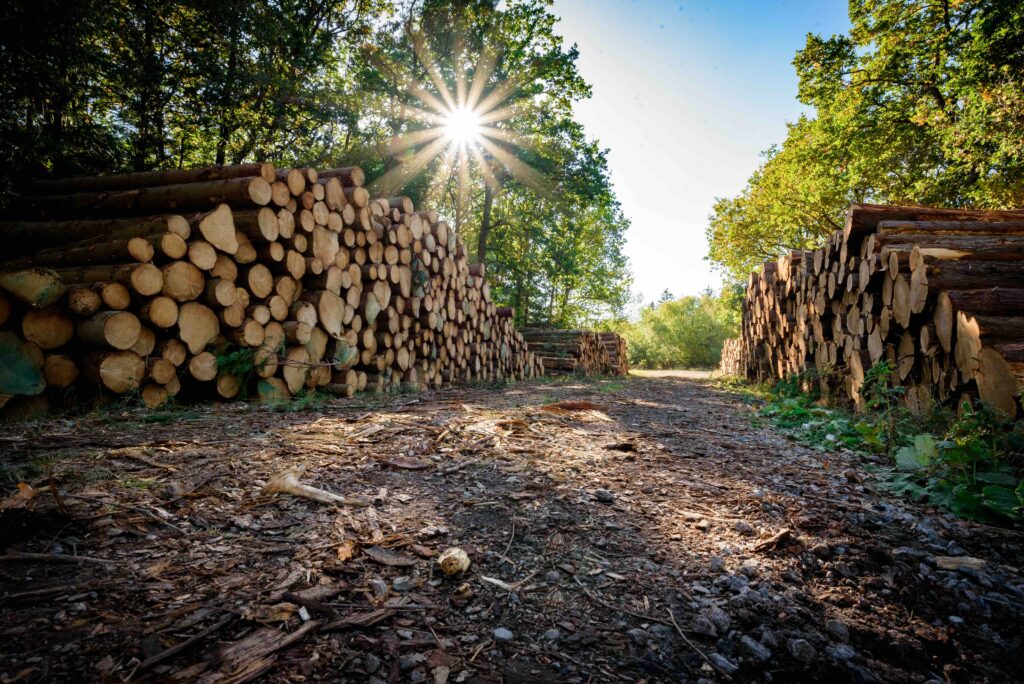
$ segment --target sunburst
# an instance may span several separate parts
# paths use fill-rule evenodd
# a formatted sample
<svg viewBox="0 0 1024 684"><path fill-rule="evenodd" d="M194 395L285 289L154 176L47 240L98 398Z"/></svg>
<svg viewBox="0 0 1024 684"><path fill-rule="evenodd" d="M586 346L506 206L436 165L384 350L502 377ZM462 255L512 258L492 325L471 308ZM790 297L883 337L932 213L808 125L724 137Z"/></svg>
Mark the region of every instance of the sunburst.
<svg viewBox="0 0 1024 684"><path fill-rule="evenodd" d="M494 74L496 60L493 51L487 51L471 60L457 44L454 61L454 90L446 83L422 36L411 31L408 36L420 63L424 65L432 90L414 81L406 89L421 106L405 105L401 111L402 118L415 125L424 126L397 136L391 142L390 152L403 154L404 160L375 181L371 188L377 193L385 195L397 193L435 160L439 160L432 182L437 187L453 178L457 179L459 191L457 213L462 216L461 208L468 190L470 166L478 168L486 183L496 190L499 185L498 171L542 193L547 193L546 184L542 175L519 158L516 149L529 149L533 146L525 137L510 128L512 120L527 113L527 108L513 98L534 75L524 68L520 77L509 79L495 86L489 84ZM467 85L467 67L472 60L472 82Z"/></svg>

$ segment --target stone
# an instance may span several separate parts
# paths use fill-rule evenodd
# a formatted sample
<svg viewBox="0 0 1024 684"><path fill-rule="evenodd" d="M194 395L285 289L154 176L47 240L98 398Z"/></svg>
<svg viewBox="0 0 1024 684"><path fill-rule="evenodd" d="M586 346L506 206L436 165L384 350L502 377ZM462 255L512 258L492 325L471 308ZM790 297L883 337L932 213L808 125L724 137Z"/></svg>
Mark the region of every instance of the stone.
<svg viewBox="0 0 1024 684"><path fill-rule="evenodd" d="M514 637L513 633L509 630L502 627L500 627L493 630L492 635L495 640L499 642L507 642L511 641Z"/></svg>
<svg viewBox="0 0 1024 684"><path fill-rule="evenodd" d="M706 615L696 615L690 623L690 631L702 635L710 637L716 637L718 634L717 628Z"/></svg>
<svg viewBox="0 0 1024 684"><path fill-rule="evenodd" d="M837 660L848 660L852 658L856 655L856 651L850 646L846 644L831 644L826 649L826 653L831 657Z"/></svg>
<svg viewBox="0 0 1024 684"><path fill-rule="evenodd" d="M727 633L731 625L731 618L726 612L717 606L713 606L707 613L707 616L710 621L720 633Z"/></svg>
<svg viewBox="0 0 1024 684"><path fill-rule="evenodd" d="M727 674L733 674L739 669L737 665L717 652L712 652L708 657L712 663Z"/></svg>
<svg viewBox="0 0 1024 684"><path fill-rule="evenodd" d="M648 631L655 636L663 638L673 636L676 634L675 630L671 627L661 624L655 624L650 627Z"/></svg>
<svg viewBox="0 0 1024 684"><path fill-rule="evenodd" d="M594 493L597 501L604 504L610 504L614 502L614 496L609 490L603 489L597 489Z"/></svg>
<svg viewBox="0 0 1024 684"><path fill-rule="evenodd" d="M724 559L720 556L714 556L710 562L710 570L713 572L720 572L724 567Z"/></svg>
<svg viewBox="0 0 1024 684"><path fill-rule="evenodd" d="M793 639L788 642L787 647L790 654L797 660L805 664L813 662L817 655L817 651L810 642L805 639Z"/></svg>
<svg viewBox="0 0 1024 684"><path fill-rule="evenodd" d="M562 577L560 572L556 570L551 570L545 574L545 581L549 583L554 584L560 582Z"/></svg>
<svg viewBox="0 0 1024 684"><path fill-rule="evenodd" d="M826 621L825 628L832 636L840 641L845 642L849 642L849 631L845 624L837 620L833 620Z"/></svg>
<svg viewBox="0 0 1024 684"><path fill-rule="evenodd" d="M639 646L642 646L646 644L649 638L648 632L641 628L635 628L628 630L627 634L633 643Z"/></svg>
<svg viewBox="0 0 1024 684"><path fill-rule="evenodd" d="M541 636L544 641L555 641L559 639L561 635L560 630L553 628L548 630Z"/></svg>
<svg viewBox="0 0 1024 684"><path fill-rule="evenodd" d="M378 671L381 665L381 659L377 656L373 654L367 654L364 659L364 668L367 674L373 674Z"/></svg>
<svg viewBox="0 0 1024 684"><path fill-rule="evenodd" d="M375 577L370 579L368 583L371 590L376 597L380 597L385 596L388 592L388 585L384 580L378 577Z"/></svg>
<svg viewBox="0 0 1024 684"><path fill-rule="evenodd" d="M417 653L402 655L399 660L400 669L405 670L411 670L426 660L426 656L425 655Z"/></svg>
<svg viewBox="0 0 1024 684"><path fill-rule="evenodd" d="M754 527L749 523L745 521L738 521L734 526L734 530L739 533L745 535L750 535L754 533Z"/></svg>
<svg viewBox="0 0 1024 684"><path fill-rule="evenodd" d="M396 592L407 592L413 590L416 586L416 582L412 577L406 576L402 576L394 579L392 585Z"/></svg>
<svg viewBox="0 0 1024 684"><path fill-rule="evenodd" d="M771 650L761 644L748 635L744 635L740 638L739 647L740 651L750 658L762 662L770 661L772 654Z"/></svg>

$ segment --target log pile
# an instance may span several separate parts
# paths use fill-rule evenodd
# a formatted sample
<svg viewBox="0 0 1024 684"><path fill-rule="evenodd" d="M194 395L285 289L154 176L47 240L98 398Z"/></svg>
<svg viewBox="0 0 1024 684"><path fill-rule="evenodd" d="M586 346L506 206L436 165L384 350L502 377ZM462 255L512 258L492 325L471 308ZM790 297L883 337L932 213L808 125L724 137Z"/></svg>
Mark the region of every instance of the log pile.
<svg viewBox="0 0 1024 684"><path fill-rule="evenodd" d="M546 375L561 375L570 374L593 375L608 374L611 369L608 353L599 335L591 331L530 328L522 331L523 336L530 348L542 362Z"/></svg>
<svg viewBox="0 0 1024 684"><path fill-rule="evenodd" d="M904 387L904 401L914 411L924 411L936 402L957 406L965 399L979 398L1008 416L1020 415L1019 395L1024 382L1024 211L987 211L854 204L848 211L844 229L833 234L820 249L795 252L768 263L751 275L745 296L741 337L725 343L721 370L761 381L814 371L821 391L826 395L844 393L860 406L864 373L881 361L890 361L894 380Z"/></svg>
<svg viewBox="0 0 1024 684"><path fill-rule="evenodd" d="M0 266L0 401L15 394L41 402L91 387L115 394L137 392L153 408L173 397L228 399L236 397L285 398L314 386L347 396L361 390L425 389L453 382L528 378L544 371L512 324L511 310L495 306L481 265L470 265L465 245L434 211L417 211L408 197L371 199L360 168L278 170L268 163L34 182L28 196L14 197L0 228L13 259Z"/></svg>
<svg viewBox="0 0 1024 684"><path fill-rule="evenodd" d="M609 363L609 373L613 375L628 375L629 369L627 354L627 344L625 338L617 333L599 333L599 337L607 352Z"/></svg>

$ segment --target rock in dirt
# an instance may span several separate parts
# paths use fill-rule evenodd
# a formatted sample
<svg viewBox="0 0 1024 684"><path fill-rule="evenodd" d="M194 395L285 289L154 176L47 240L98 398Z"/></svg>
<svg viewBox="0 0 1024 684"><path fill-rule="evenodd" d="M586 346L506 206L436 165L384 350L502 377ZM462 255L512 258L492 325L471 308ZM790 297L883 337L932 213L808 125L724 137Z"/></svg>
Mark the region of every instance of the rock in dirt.
<svg viewBox="0 0 1024 684"><path fill-rule="evenodd" d="M614 496L609 490L605 489L598 489L594 491L594 495L597 501L604 504L610 504L614 502Z"/></svg>
<svg viewBox="0 0 1024 684"><path fill-rule="evenodd" d="M713 664L727 674L733 674L739 669L737 665L722 655L716 652L712 652L708 657Z"/></svg>
<svg viewBox="0 0 1024 684"><path fill-rule="evenodd" d="M770 660L772 655L772 651L761 644L748 635L745 635L740 638L739 647L741 652L748 657L761 662L766 662Z"/></svg>
<svg viewBox="0 0 1024 684"><path fill-rule="evenodd" d="M711 637L716 637L718 634L716 627L706 615L696 615L690 623L690 631L696 634Z"/></svg>
<svg viewBox="0 0 1024 684"><path fill-rule="evenodd" d="M499 642L507 642L511 641L514 637L513 633L509 630L502 627L494 629L492 634L494 639Z"/></svg>
<svg viewBox="0 0 1024 684"><path fill-rule="evenodd" d="M849 642L849 631L845 624L837 620L833 620L826 621L825 629L836 639L842 642Z"/></svg>
<svg viewBox="0 0 1024 684"><path fill-rule="evenodd" d="M638 646L642 646L646 644L649 638L648 632L641 628L633 628L628 630L627 634L632 642Z"/></svg>
<svg viewBox="0 0 1024 684"><path fill-rule="evenodd" d="M731 625L731 618L726 612L717 606L713 606L707 613L707 617L719 632L724 634L728 631Z"/></svg>
<svg viewBox="0 0 1024 684"><path fill-rule="evenodd" d="M809 663L813 662L817 655L817 651L810 642L805 639L793 639L788 642L787 647L791 655L797 660L804 663Z"/></svg>
<svg viewBox="0 0 1024 684"><path fill-rule="evenodd" d="M401 576L394 580L392 585L396 592L407 592L412 590L415 588L416 584L415 580L411 577L407 576Z"/></svg>
<svg viewBox="0 0 1024 684"><path fill-rule="evenodd" d="M856 651L850 646L846 644L832 644L826 648L826 653L834 659L842 661L851 659L856 655Z"/></svg>

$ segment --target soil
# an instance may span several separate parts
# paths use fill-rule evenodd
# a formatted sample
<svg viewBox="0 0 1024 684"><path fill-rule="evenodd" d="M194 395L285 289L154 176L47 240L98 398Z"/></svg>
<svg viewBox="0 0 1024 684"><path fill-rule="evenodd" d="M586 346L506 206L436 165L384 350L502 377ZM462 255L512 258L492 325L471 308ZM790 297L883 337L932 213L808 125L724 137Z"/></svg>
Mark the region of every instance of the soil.
<svg viewBox="0 0 1024 684"><path fill-rule="evenodd" d="M463 389L381 399L336 400L291 411L237 404L161 413L126 411L0 429L4 477L0 537L0 681L403 682L777 681L998 682L1020 679L1023 594L1021 533L971 523L878 493L860 455L822 453L755 426L742 399L688 378L630 378L521 384L504 389ZM269 479L291 468L303 483L347 497L343 506L263 490ZM436 559L449 546L464 549L472 563L464 573L446 577ZM33 488L11 497L22 478Z"/></svg>

